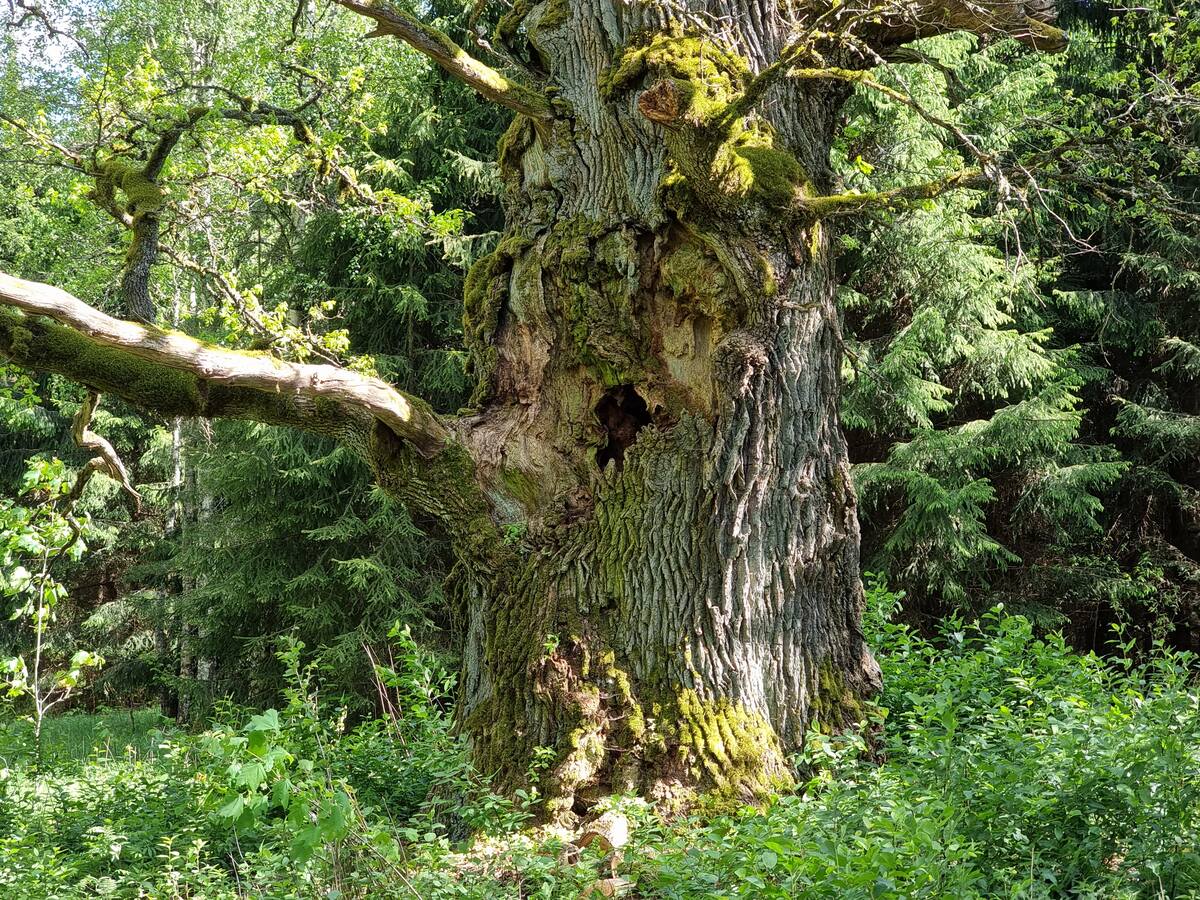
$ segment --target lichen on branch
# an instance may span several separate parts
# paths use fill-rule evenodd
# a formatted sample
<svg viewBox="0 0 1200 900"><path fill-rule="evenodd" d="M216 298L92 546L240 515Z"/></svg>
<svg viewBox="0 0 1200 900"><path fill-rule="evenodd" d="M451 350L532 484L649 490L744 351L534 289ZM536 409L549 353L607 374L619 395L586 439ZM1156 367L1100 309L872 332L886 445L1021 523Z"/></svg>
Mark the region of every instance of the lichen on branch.
<svg viewBox="0 0 1200 900"><path fill-rule="evenodd" d="M992 183L979 169L964 169L938 179L904 186L890 190L866 192L850 192L805 198L801 204L809 218L815 219L854 214L875 209L905 209L936 198L951 191L965 189L980 189L989 187Z"/></svg>
<svg viewBox="0 0 1200 900"><path fill-rule="evenodd" d="M377 27L369 36L395 36L431 59L449 74L471 87L486 98L533 118L544 119L551 117L551 105L546 93L512 79L473 57L442 32L425 24L410 14L381 0L335 0L338 4L375 22Z"/></svg>
<svg viewBox="0 0 1200 900"><path fill-rule="evenodd" d="M60 374L166 414L211 416L220 413L210 407L212 391L234 389L315 407L330 403L378 420L426 456L432 456L450 440L450 432L423 401L406 396L381 380L333 366L289 363L267 355L238 352L206 344L184 334L115 319L55 287L0 274L0 304L25 315L6 312L1 353L19 364ZM271 423L279 419L277 400L266 400L264 405L275 410ZM161 385L168 394L156 398L155 387ZM113 377L117 372L126 372L129 382ZM29 316L54 320L56 327ZM241 418L259 418L252 414L241 414Z"/></svg>

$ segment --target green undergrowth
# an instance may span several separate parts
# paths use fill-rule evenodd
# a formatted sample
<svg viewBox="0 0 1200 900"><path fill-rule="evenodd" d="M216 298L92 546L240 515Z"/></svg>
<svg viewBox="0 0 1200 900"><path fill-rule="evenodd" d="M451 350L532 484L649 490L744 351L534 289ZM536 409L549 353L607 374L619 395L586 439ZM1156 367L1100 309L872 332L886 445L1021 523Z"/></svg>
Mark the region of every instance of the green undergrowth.
<svg viewBox="0 0 1200 900"><path fill-rule="evenodd" d="M44 764L57 767L82 765L95 756L132 753L140 757L152 756L168 723L157 711L146 709L105 709L94 713L77 712L48 718L44 724L42 739ZM30 765L35 755L32 723L19 720L4 724L0 739L0 765L12 768Z"/></svg>
<svg viewBox="0 0 1200 900"><path fill-rule="evenodd" d="M1078 655L1056 636L1039 637L1026 619L995 609L977 622L947 621L932 640L890 621L897 596L873 588L867 625L884 669L883 711L864 730L833 736L813 731L798 762L799 787L763 808L713 818L662 819L636 798L610 798L634 823L631 844L615 864L629 896L649 898L772 897L1200 897L1200 718L1193 657L1160 649L1146 664L1133 663L1116 637L1110 656ZM0 896L29 898L136 897L576 898L612 869L596 846L565 853L564 837L529 825L535 794L502 800L469 767L442 703L451 679L403 633L397 633L399 664L379 673L397 714L350 727L336 704L319 697L298 646L282 651L290 682L277 711L222 710L211 729L198 736L163 730L156 715L137 713L134 732L117 732L128 712L62 716L47 725L43 772L34 772L19 722L0 729Z"/></svg>

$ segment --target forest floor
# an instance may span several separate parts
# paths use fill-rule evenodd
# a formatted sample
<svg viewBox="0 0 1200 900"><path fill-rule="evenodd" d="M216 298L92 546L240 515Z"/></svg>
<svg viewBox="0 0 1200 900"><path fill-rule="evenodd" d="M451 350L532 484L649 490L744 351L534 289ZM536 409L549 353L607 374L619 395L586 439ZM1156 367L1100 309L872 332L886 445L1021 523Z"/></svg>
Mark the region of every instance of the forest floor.
<svg viewBox="0 0 1200 900"><path fill-rule="evenodd" d="M580 850L573 835L530 825L537 790L516 799L497 797L471 769L445 713L421 694L432 674L415 665L396 674L409 715L345 728L338 710L317 703L310 675L300 666L277 711L221 709L202 735L177 731L151 710L69 714L46 721L41 765L36 764L29 724L0 718L0 898L326 898L811 897L1200 897L1200 722L1194 658L1164 649L1135 662L1118 642L1109 657L1077 654L1056 637L1038 637L1025 619L995 611L976 623L948 622L934 641L888 622L892 596L876 590L868 624L885 671L886 691L862 733L831 736L815 729L798 763L799 787L760 809L710 802L690 817L664 817L633 797L606 800L609 817L630 825L628 843L612 851L602 840Z"/></svg>

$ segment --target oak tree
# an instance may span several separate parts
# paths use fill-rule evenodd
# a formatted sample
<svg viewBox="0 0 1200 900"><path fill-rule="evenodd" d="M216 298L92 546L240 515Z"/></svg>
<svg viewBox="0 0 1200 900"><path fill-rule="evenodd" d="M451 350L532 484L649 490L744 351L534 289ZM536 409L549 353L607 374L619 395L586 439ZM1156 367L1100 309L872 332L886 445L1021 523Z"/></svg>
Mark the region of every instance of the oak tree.
<svg viewBox="0 0 1200 900"><path fill-rule="evenodd" d="M51 142L64 161L94 180L96 201L132 236L119 291L126 320L113 318L55 287L0 274L0 355L19 366L60 375L162 415L233 418L289 426L336 438L362 454L382 489L439 522L454 548L453 592L465 613L459 713L479 767L510 787L519 786L539 748L553 748L553 761L543 781L549 814L565 816L599 792L632 791L671 800L699 786L750 798L784 785L808 728L851 725L879 682L879 670L863 640L858 524L838 406L842 345L831 243L838 219L864 210L913 204L963 186L1010 192L1015 170L978 147L969 135L873 77L872 70L920 38L962 30L1054 52L1064 41L1047 0L859 0L776 3L652 0L517 0L473 54L398 4L375 0L335 0L371 23L370 37L395 37L515 116L498 149L507 217L503 238L466 279L464 331L476 385L469 410L447 417L377 377L329 363L296 362L214 346L158 327L149 273L165 251L158 234L164 169L183 135L216 119L246 128L285 126L322 172L370 204L370 190L319 139L308 122L309 100L286 109L212 85L191 86L209 99L156 126L143 158L89 153ZM855 86L882 92L947 132L968 164L935 180L870 194L836 191L829 158L843 103ZM203 269L203 263L175 254L175 264Z"/></svg>

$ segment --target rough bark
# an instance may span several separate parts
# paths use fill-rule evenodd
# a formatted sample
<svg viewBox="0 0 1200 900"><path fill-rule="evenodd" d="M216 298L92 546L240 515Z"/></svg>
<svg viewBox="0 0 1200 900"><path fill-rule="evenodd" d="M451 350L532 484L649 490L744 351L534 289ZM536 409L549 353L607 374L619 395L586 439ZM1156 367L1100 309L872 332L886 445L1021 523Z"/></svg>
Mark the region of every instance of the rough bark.
<svg viewBox="0 0 1200 900"><path fill-rule="evenodd" d="M122 306L128 318L147 323L153 323L156 316L155 304L151 293L150 276L158 255L159 220L156 214L144 214L133 223L131 242L121 283Z"/></svg>
<svg viewBox="0 0 1200 900"><path fill-rule="evenodd" d="M496 251L472 267L465 295L465 333L478 382L473 411L449 423L386 387L244 357L142 329L137 335L112 325L86 340L63 326L24 316L0 315L0 353L172 414L231 415L289 424L340 437L363 452L383 488L436 516L449 533L458 560L452 580L465 629L460 714L480 766L509 788L528 781L540 747L552 750L547 770L536 774L551 814L567 819L603 792L634 789L668 801L701 786L752 798L789 782L789 758L812 726L839 728L858 719L880 676L860 631L859 537L845 443L836 418L842 350L828 231L821 218L873 202L831 193L828 153L849 77L813 72L850 73L898 41L956 27L1006 31L1036 46L1052 42L1041 1L980 4L941 1L892 4L913 17L866 15L853 3L832 7L721 0L686 5L596 0L519 0L493 38L537 83L513 83L384 3L337 0L428 55L454 75L520 112L498 149L507 188L508 227ZM77 307L0 279L0 300L76 328L94 325ZM970 173L878 200L893 203L976 182ZM113 373L132 360L149 367L132 380ZM857 36L831 40L830 28L844 26Z"/></svg>
<svg viewBox="0 0 1200 900"><path fill-rule="evenodd" d="M791 34L783 19L755 20L733 4L714 4L713 15L734 15L745 31L702 36L658 7L589 2L531 5L509 46L543 68L569 113L545 124L518 118L499 150L509 189L509 229L497 252L477 265L467 282L467 331L482 387L465 435L514 544L500 574L464 579L467 633L461 713L481 765L509 784L522 780L536 747L553 747L555 761L543 778L553 813L567 815L602 791L636 790L667 799L700 784L754 797L788 782L788 760L815 721L838 728L860 716L859 701L878 685L878 670L862 639L857 526L845 445L836 419L841 345L826 230L797 212L800 198L825 193L829 147L843 88L781 82L767 93L771 114L707 129L750 78L782 52Z"/></svg>

